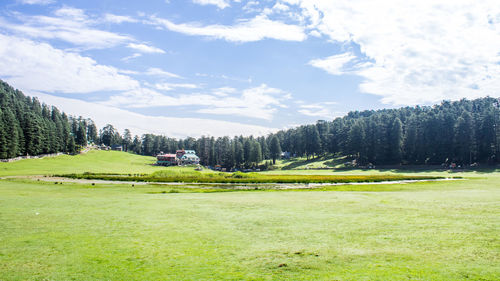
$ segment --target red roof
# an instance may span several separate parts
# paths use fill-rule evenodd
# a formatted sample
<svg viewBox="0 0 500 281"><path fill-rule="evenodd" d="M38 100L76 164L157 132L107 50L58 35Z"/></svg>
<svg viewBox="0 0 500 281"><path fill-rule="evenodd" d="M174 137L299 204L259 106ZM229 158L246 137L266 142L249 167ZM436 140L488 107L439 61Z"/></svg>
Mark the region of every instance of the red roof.
<svg viewBox="0 0 500 281"><path fill-rule="evenodd" d="M160 154L156 156L159 157L174 157L175 159L176 155L177 154Z"/></svg>

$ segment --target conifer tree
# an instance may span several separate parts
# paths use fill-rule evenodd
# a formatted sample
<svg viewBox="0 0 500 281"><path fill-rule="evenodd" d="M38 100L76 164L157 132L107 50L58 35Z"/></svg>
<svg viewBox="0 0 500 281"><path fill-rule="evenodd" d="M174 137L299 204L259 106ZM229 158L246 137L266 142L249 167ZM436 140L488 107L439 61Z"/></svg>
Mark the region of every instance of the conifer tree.
<svg viewBox="0 0 500 281"><path fill-rule="evenodd" d="M271 157L273 161L273 165L276 164L276 159L278 159L281 155L281 148L279 140L276 135L273 135L271 139L270 146L270 151Z"/></svg>
<svg viewBox="0 0 500 281"><path fill-rule="evenodd" d="M358 161L360 160L363 155L362 153L363 151L363 146L365 139L364 127L362 122L360 121L356 121L351 128L349 132L349 138L348 140L349 146L348 150L350 154L355 156Z"/></svg>
<svg viewBox="0 0 500 281"><path fill-rule="evenodd" d="M9 108L5 108L2 113L3 125L3 130L2 134L5 138L7 152L6 150L6 158L11 158L15 157L19 155L19 141L18 128L18 124L13 113Z"/></svg>
<svg viewBox="0 0 500 281"><path fill-rule="evenodd" d="M4 118L0 118L0 158L2 158L4 159L8 157L7 150L8 152L8 144L6 138L6 134L5 125L3 119ZM0 108L0 117L3 117L3 113Z"/></svg>
<svg viewBox="0 0 500 281"><path fill-rule="evenodd" d="M456 157L459 163L463 164L467 163L471 163L472 156L472 152L471 148L472 144L472 116L467 112L465 112L457 119L455 140L456 152Z"/></svg>
<svg viewBox="0 0 500 281"><path fill-rule="evenodd" d="M125 129L124 131L123 138L123 144L122 142L123 150L127 152L132 144L132 137L131 133L129 129Z"/></svg>
<svg viewBox="0 0 500 281"><path fill-rule="evenodd" d="M244 153L244 159L246 166L249 166L251 162L252 144L249 138L247 138L244 143L243 147Z"/></svg>
<svg viewBox="0 0 500 281"><path fill-rule="evenodd" d="M396 117L392 123L391 129L389 135L389 143L390 141L389 150L389 157L388 161L391 163L401 163L402 158L403 138L403 133L402 124L399 118Z"/></svg>
<svg viewBox="0 0 500 281"><path fill-rule="evenodd" d="M235 139L235 163L237 167L241 167L244 163L244 151L243 144L237 139Z"/></svg>

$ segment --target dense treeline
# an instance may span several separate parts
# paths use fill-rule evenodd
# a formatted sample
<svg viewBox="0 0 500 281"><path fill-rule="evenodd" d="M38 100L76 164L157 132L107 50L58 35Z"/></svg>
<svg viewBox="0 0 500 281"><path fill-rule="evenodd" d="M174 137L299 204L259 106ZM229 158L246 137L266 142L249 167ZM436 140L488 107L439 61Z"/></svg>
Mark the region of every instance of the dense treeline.
<svg viewBox="0 0 500 281"><path fill-rule="evenodd" d="M27 97L20 90L15 90L6 83L0 80L0 159L13 158L18 156L47 154L61 152L72 154L76 153L81 149L91 143L96 143L100 141L96 126L92 120L80 117L76 118L67 115L63 112L61 112L55 107L42 104L35 98Z"/></svg>
<svg viewBox="0 0 500 281"><path fill-rule="evenodd" d="M353 157L359 165L364 165L370 163L379 165L402 164L433 164L454 163L463 165L478 162L493 164L499 162L500 142L500 100L488 97L474 100L446 101L432 107L410 107L348 113L345 117L329 121L319 121L315 124L301 126L287 130L283 130L265 137L224 137L216 138L202 137L198 139L190 138L180 140L154 135L143 135L141 139L136 136L133 142L127 142L130 149L138 154L155 155L161 151L172 152L180 148L195 149L200 157L203 165L219 164L226 167L253 167L262 160L279 158L282 150L288 152L293 156L304 156L308 158L323 155L344 155Z"/></svg>
<svg viewBox="0 0 500 281"><path fill-rule="evenodd" d="M203 137L199 139L189 138L180 140L149 134L132 138L131 133L127 128L122 136L110 123L98 131L94 122L89 119L71 117L61 112L57 108L42 104L35 98L27 97L20 91L14 89L6 83L0 80L0 159L13 158L18 156L47 154L61 152L73 154L90 144L102 144L108 146L121 145L124 150L144 155L155 155L161 152L174 152L178 149L195 149L200 156L204 165L213 165L220 164L227 167L245 167L255 166L265 158L271 157L265 137L253 138L213 138ZM275 158L279 157L279 152L274 152Z"/></svg>
<svg viewBox="0 0 500 281"><path fill-rule="evenodd" d="M387 109L374 111L350 112L345 117L336 119L331 122L319 121L314 125L308 125L276 133L284 150L289 151L293 154L311 156L329 153L352 156L361 164L371 163L376 164L439 164L446 163L469 164L477 162L495 163L499 161L500 143L500 100L493 98L483 98L474 100L445 101L438 105L431 107L408 107L397 109Z"/></svg>
<svg viewBox="0 0 500 281"><path fill-rule="evenodd" d="M128 137L124 138L122 144L130 151L145 155L155 155L161 152L173 152L177 149L194 149L200 157L202 165L212 165L219 164L225 167L253 167L263 160L279 158L282 150L288 152L293 156L304 156L308 158L324 155L347 155L355 159L358 164L440 164L444 163L471 164L476 162L497 163L500 149L500 108L498 99L490 98L471 100L464 100L453 102L445 101L433 107L410 107L348 113L345 117L329 121L319 121L315 124L301 126L287 130L283 130L265 137L214 137L188 138L181 140L148 134L132 139L127 130Z"/></svg>
<svg viewBox="0 0 500 281"><path fill-rule="evenodd" d="M65 113L61 113L57 108L42 104L35 98L26 97L22 92L15 90L7 84L0 80L0 158L10 158L25 155L36 155L60 152L75 153L77 148L71 127L77 122L68 117ZM78 130L78 124L74 127Z"/></svg>
<svg viewBox="0 0 500 281"><path fill-rule="evenodd" d="M0 158L9 158L21 155L34 155L58 152L74 153L89 144L103 144L107 146L121 145L124 150L143 155L156 155L162 152L174 152L178 149L191 149L196 151L203 165L221 165L228 168L235 167L256 167L264 160L275 160L280 158L282 151L288 152L292 156L316 157L322 155L345 155L354 158L358 164L439 164L446 163L469 164L477 162L490 163L499 163L500 149L500 100L493 98L483 98L474 100L446 101L432 107L408 107L397 109L387 109L374 111L350 112L346 116L329 121L320 120L315 124L301 126L261 137L209 137L177 139L151 134L133 137L128 128L121 135L110 123L98 131L93 121L88 119L70 117L55 108L39 103L37 99L24 96L21 92L0 81Z"/></svg>
<svg viewBox="0 0 500 281"><path fill-rule="evenodd" d="M261 161L265 159L278 159L281 153L278 140L275 136L261 137L247 137L239 136L232 138L226 136L217 138L204 136L197 139L191 137L179 140L171 138L149 134L144 134L140 140L137 135L132 141L128 140L123 142L124 147L128 147L129 151L144 155L155 155L161 152L174 152L178 149L185 149L196 150L198 156L202 165L220 165L228 168L235 167L244 168L257 167ZM273 147L273 137L275 145Z"/></svg>

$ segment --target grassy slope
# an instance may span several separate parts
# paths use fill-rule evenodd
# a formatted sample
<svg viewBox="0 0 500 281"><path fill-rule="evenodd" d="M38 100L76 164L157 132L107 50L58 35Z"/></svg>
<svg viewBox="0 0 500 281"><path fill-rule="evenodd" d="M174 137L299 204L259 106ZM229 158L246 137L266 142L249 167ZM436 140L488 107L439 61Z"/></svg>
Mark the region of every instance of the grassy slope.
<svg viewBox="0 0 500 281"><path fill-rule="evenodd" d="M383 190L387 192L366 192L338 191L193 193L155 193L165 187L149 186L142 187L70 184L59 185L23 180L0 180L0 280L93 280L100 279L129 280L180 279L199 280L230 279L307 280L314 279L347 280L496 280L500 273L500 220L500 172L457 174L471 176L466 181L421 183L394 186L390 185L370 186L370 190ZM30 160L0 165L1 175L73 172L150 172L159 168L145 165L153 159L109 151L58 159ZM352 174L393 173L389 171L352 171L343 173ZM292 173L330 173L309 170ZM31 165L43 161L44 165Z"/></svg>
<svg viewBox="0 0 500 281"><path fill-rule="evenodd" d="M0 163L0 176L13 175L36 175L45 174L68 173L99 172L106 173L149 173L163 169L161 167L151 166L156 162L155 158L136 155L124 152L110 151L91 151L86 154L73 156L65 155L57 157L38 159L32 159L22 160L10 163Z"/></svg>
<svg viewBox="0 0 500 281"><path fill-rule="evenodd" d="M341 157L335 158L331 156L324 156L320 157L307 159L306 157L302 157L294 158L286 160L279 160L276 162L276 166L281 169L286 170L296 169L319 168L335 168L342 167L343 163L347 162L352 159L348 159L345 157Z"/></svg>

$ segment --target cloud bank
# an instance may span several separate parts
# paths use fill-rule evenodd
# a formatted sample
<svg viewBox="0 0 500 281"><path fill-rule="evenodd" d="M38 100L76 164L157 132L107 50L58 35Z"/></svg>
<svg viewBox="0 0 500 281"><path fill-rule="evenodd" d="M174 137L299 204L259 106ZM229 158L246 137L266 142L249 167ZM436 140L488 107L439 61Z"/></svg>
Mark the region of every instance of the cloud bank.
<svg viewBox="0 0 500 281"><path fill-rule="evenodd" d="M166 19L152 16L150 23L157 26L165 28L171 31L182 33L188 35L204 36L216 39L223 39L232 42L253 42L268 39L272 39L288 41L304 41L307 37L302 26L297 25L287 24L280 21L271 20L265 15L259 15L253 18L241 20L233 25L203 25L196 23L184 23L178 24Z"/></svg>
<svg viewBox="0 0 500 281"><path fill-rule="evenodd" d="M0 35L0 76L17 88L36 91L71 93L87 93L99 91L119 91L128 90L139 87L139 82L125 75L120 74L117 68L110 66L99 64L91 58L82 56L76 53L68 52L54 48L48 44L35 42L31 40L19 38L14 36Z"/></svg>
<svg viewBox="0 0 500 281"><path fill-rule="evenodd" d="M475 98L487 95L495 95L500 85L500 55L500 6L497 1L474 1L458 0L454 1L438 0L379 1L361 0L338 1L318 0L284 0L290 4L300 7L300 16L306 19L309 28L317 31L336 43L358 47L361 53L355 56L353 51L313 60L309 63L334 75L351 74L361 76L365 80L359 85L362 92L379 95L384 103L399 105L436 102L444 99ZM371 61L361 65L350 65L357 58Z"/></svg>
<svg viewBox="0 0 500 281"><path fill-rule="evenodd" d="M108 124L113 124L121 133L127 128L134 134L154 133L155 134L178 138L183 138L189 136L193 137L206 136L217 136L254 135L254 136L265 135L277 131L277 129L268 127L244 124L235 122L195 118L158 117L154 116L148 116L136 113L110 106L72 99L57 97L41 93L33 92L28 92L29 95L38 97L43 102L56 106L71 115L81 115L93 119L98 127L102 127Z"/></svg>

